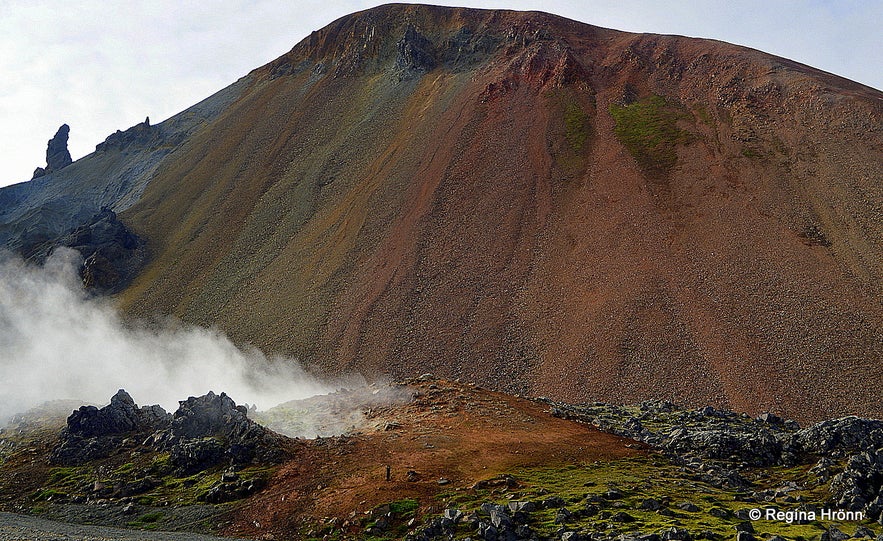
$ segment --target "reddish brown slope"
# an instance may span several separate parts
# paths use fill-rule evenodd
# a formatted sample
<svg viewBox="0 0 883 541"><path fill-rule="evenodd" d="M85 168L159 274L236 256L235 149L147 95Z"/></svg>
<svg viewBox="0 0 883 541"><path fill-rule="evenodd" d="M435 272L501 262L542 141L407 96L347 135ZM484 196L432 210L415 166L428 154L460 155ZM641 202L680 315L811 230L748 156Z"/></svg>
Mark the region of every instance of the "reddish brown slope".
<svg viewBox="0 0 883 541"><path fill-rule="evenodd" d="M713 41L614 32L542 14L393 5L355 14L315 33L285 56L251 74L252 87L218 119L169 156L139 204L124 217L150 240L157 258L121 299L131 313L171 312L193 322L218 325L242 341L298 357L325 371L404 376L428 370L504 389L571 399L633 400L654 396L756 411L772 409L803 420L847 413L883 415L875 391L883 378L883 309L880 302L883 253L883 95L877 91L770 55Z"/></svg>

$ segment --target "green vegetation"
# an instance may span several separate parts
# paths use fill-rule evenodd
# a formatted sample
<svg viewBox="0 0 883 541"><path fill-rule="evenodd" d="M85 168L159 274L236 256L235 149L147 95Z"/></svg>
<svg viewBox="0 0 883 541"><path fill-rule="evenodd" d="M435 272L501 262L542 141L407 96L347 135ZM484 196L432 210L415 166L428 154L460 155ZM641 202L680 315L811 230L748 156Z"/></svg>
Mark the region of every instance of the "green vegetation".
<svg viewBox="0 0 883 541"><path fill-rule="evenodd" d="M514 469L508 484L492 482L470 490L452 491L439 496L442 507L455 507L466 513L479 512L485 501L503 505L512 501L533 502L538 509L530 513L530 526L542 536L551 536L563 526L570 530L602 533L611 537L627 532L658 533L674 528L685 529L695 535L699 533L714 534L716 539L733 538L736 525L747 520L738 515L755 508L775 507L784 510L794 510L802 502L825 502L828 496L826 484L819 484L808 471L811 466L761 468L742 472L752 483L744 489L725 488L707 483L698 473L676 465L661 455L651 455L605 462ZM831 525L852 533L859 523L840 523L818 520L804 524L759 520L752 523L762 538L779 535L787 539L816 539ZM788 486L798 487L788 494L796 503L747 501L751 492ZM475 536L474 528L461 523L455 539ZM560 514L563 507L573 516L562 524ZM548 505L544 503L560 497L560 503ZM876 530L875 525L868 521L867 525Z"/></svg>
<svg viewBox="0 0 883 541"><path fill-rule="evenodd" d="M81 473L79 468L69 467L54 467L49 472L49 484L60 484L71 479L71 478L76 477Z"/></svg>
<svg viewBox="0 0 883 541"><path fill-rule="evenodd" d="M589 136L590 118L579 105L573 102L568 102L565 106L564 114L565 136L572 150L578 152L583 150L587 142Z"/></svg>
<svg viewBox="0 0 883 541"><path fill-rule="evenodd" d="M705 106L701 104L695 104L692 108L696 115L699 120L705 124L711 127L715 127L715 121Z"/></svg>
<svg viewBox="0 0 883 541"><path fill-rule="evenodd" d="M411 499L405 499L392 502L389 505L390 512L399 517L404 518L412 518L419 506L417 500Z"/></svg>
<svg viewBox="0 0 883 541"><path fill-rule="evenodd" d="M150 512L143 515L134 521L127 523L128 527L148 530L152 530L156 529L163 516L163 512Z"/></svg>
<svg viewBox="0 0 883 541"><path fill-rule="evenodd" d="M116 475L124 476L130 474L135 469L135 465L132 463L126 463L116 469L114 473Z"/></svg>
<svg viewBox="0 0 883 541"><path fill-rule="evenodd" d="M677 162L676 146L689 142L692 138L691 134L679 128L676 122L685 116L679 107L666 101L663 97L655 95L629 105L610 104L609 110L615 122L615 135L635 159L644 172L653 177L663 177L668 175Z"/></svg>
<svg viewBox="0 0 883 541"><path fill-rule="evenodd" d="M592 115L594 111L594 104L586 104L583 96L579 96L569 89L556 89L547 95L548 105L552 116L550 122L548 137L551 144L550 150L563 179L572 178L578 176L584 171L586 164L586 158L591 142L592 128Z"/></svg>
<svg viewBox="0 0 883 541"><path fill-rule="evenodd" d="M54 499L62 499L67 497L66 493L58 490L52 489L41 489L32 494L31 499L35 501L51 501Z"/></svg>

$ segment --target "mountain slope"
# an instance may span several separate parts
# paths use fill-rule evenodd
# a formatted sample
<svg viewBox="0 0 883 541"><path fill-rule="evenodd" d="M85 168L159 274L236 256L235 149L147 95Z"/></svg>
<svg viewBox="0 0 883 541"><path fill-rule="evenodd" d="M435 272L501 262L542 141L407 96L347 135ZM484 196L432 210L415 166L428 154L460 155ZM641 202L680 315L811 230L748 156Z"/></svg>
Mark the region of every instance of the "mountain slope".
<svg viewBox="0 0 883 541"><path fill-rule="evenodd" d="M120 217L149 242L153 261L119 299L130 315L172 313L188 321L221 327L236 340L297 357L316 370L400 377L428 371L506 390L565 399L627 401L656 396L693 404L711 403L748 411L775 410L801 420L851 413L883 415L875 388L883 382L883 309L881 285L883 274L883 93L765 53L713 41L611 31L540 13L388 5L341 18L241 81L234 101L197 127L159 162L140 198Z"/></svg>

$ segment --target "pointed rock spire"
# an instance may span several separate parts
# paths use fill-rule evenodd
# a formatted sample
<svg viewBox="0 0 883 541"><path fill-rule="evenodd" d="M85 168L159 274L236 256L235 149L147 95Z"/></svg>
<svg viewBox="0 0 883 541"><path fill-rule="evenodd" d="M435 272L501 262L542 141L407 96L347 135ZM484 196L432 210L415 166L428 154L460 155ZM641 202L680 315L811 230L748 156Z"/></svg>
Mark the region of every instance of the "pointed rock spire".
<svg viewBox="0 0 883 541"><path fill-rule="evenodd" d="M44 175L61 169L72 163L72 159L67 147L70 128L67 124L63 124L58 130L53 138L48 141L46 156L47 164L45 168L39 167L36 169L32 178L37 178Z"/></svg>

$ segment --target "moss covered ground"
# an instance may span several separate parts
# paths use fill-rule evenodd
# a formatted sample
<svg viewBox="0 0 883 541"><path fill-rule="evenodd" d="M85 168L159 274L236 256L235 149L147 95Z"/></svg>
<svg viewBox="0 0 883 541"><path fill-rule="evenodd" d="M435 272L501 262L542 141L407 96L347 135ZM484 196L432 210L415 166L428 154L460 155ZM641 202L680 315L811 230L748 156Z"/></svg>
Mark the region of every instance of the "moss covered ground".
<svg viewBox="0 0 883 541"><path fill-rule="evenodd" d="M677 145L689 142L692 138L691 134L678 126L678 121L686 117L680 107L660 96L655 95L627 105L610 104L609 111L615 122L614 134L635 159L643 171L650 176L658 177L667 175L677 163Z"/></svg>

